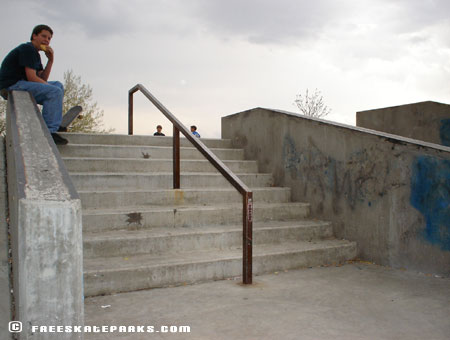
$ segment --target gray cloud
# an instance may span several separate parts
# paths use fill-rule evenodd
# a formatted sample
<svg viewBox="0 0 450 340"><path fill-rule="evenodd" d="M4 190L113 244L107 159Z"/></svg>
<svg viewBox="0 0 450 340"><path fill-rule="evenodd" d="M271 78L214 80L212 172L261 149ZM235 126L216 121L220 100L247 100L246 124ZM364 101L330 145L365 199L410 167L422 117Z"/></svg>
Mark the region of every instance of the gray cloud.
<svg viewBox="0 0 450 340"><path fill-rule="evenodd" d="M215 0L198 0L189 3L190 10L200 19L209 30L219 34L225 39L237 35L255 43L283 43L316 38L321 32L322 28L332 23L334 17L343 13L345 9L335 1L318 0L314 1L282 0L275 1L271 0L229 0L225 1Z"/></svg>
<svg viewBox="0 0 450 340"><path fill-rule="evenodd" d="M132 34L138 32L149 31L149 33L161 32L162 33L170 33L171 29L171 14L175 17L180 16L178 9L178 0L169 1L163 0L154 0L150 1L140 0L83 0L71 1L49 0L27 0L31 8L38 14L61 27L69 28L73 30L78 30L93 39L103 39L112 36ZM181 25L184 20L180 20Z"/></svg>
<svg viewBox="0 0 450 340"><path fill-rule="evenodd" d="M342 0L338 1L322 0L309 1L299 0L179 0L154 0L150 1L140 0L82 0L72 1L50 0L25 0L34 12L64 27L83 32L91 38L100 39L115 35L123 35L146 32L150 34L174 34L181 36L203 29L223 39L241 38L257 44L293 44L308 41L317 41L327 36L328 32L352 35L352 26L361 21L377 23L379 32L388 31L392 34L409 34L421 31L431 26L443 23L449 25L450 2L446 0Z"/></svg>
<svg viewBox="0 0 450 340"><path fill-rule="evenodd" d="M380 33L388 31L393 35L418 32L428 27L439 24L449 24L450 2L446 0L381 0L377 1L363 0L346 0L336 1L322 0L310 1L288 0L226 0L196 0L183 3L185 7L202 22L206 29L225 39L232 39L236 36L257 44L289 44L307 41L316 41L322 39L329 32L350 36L355 25L363 20L367 23L375 23Z"/></svg>
<svg viewBox="0 0 450 340"><path fill-rule="evenodd" d="M135 29L132 19L132 10L126 5L126 1L93 1L87 0L69 1L45 0L46 5L45 9L47 17L54 22L63 26L69 26L73 29L83 32L93 39L103 38L111 35L122 34L131 31Z"/></svg>
<svg viewBox="0 0 450 340"><path fill-rule="evenodd" d="M388 4L396 6L398 10L394 13L397 19L393 22L399 32L403 32L418 31L428 27L440 24L450 24L450 2L447 0L393 0Z"/></svg>

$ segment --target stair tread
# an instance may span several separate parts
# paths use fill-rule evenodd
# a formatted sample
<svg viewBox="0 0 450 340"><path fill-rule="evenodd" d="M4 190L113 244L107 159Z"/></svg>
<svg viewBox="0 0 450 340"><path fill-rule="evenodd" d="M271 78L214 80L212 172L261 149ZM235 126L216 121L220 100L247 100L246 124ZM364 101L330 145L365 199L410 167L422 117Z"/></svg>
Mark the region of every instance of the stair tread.
<svg viewBox="0 0 450 340"><path fill-rule="evenodd" d="M154 139L161 139L163 138L168 139L172 139L172 136L155 136L147 134L135 134L131 135L114 133L108 133L108 134L92 132L61 132L61 135L66 136L89 137L102 137L106 136L111 137L117 137L131 139L147 139L145 138ZM222 138L216 138L202 137L201 140L213 140L230 141L230 139ZM186 139L184 136L180 136L180 139Z"/></svg>
<svg viewBox="0 0 450 340"><path fill-rule="evenodd" d="M59 146L59 149L62 151L68 148L84 147L88 147L103 148L103 147L110 148L129 148L138 149L147 148L162 149L173 150L173 145L168 146L150 145L126 145L104 144L80 144L70 143L66 145ZM231 148L213 147L208 149L212 151L217 150L225 150L241 151L244 149L238 148ZM180 146L180 150L187 149L192 149L197 150L197 148L190 146Z"/></svg>
<svg viewBox="0 0 450 340"><path fill-rule="evenodd" d="M196 227L158 227L149 229L131 230L121 229L123 230L111 230L99 232L83 232L83 240L87 242L104 240L127 239L132 240L153 237L162 237L192 234L215 233L232 232L237 231L242 232L242 225L232 224L234 225L215 225ZM288 228L303 228L312 227L329 226L331 222L310 219L310 220L276 221L265 221L253 223L253 230L279 229Z"/></svg>
<svg viewBox="0 0 450 340"><path fill-rule="evenodd" d="M83 209L83 215L92 215L115 214L121 214L137 212L167 211L171 212L176 209L177 211L190 210L215 210L235 208L238 209L242 209L242 204L216 204L212 205L157 205L135 206L127 206L119 208ZM256 202L254 204L254 208L270 208L279 206L286 207L293 207L297 206L302 207L309 206L309 203L297 202L274 203Z"/></svg>
<svg viewBox="0 0 450 340"><path fill-rule="evenodd" d="M62 159L65 160L72 160L95 161L122 161L126 162L135 161L143 162L156 161L173 161L173 158L150 158L146 159L140 158L136 158L114 157L77 157L63 156ZM257 163L257 160L249 160L221 159L222 162L226 162L233 163L231 162L240 163ZM181 162L196 162L209 163L208 159L185 159L181 158Z"/></svg>
<svg viewBox="0 0 450 340"><path fill-rule="evenodd" d="M186 192L237 192L236 188L222 188L206 187L204 188L196 188L174 189L135 189L131 188L117 189L107 189L109 188L101 189L92 189L94 190L85 189L77 190L78 193L117 193L121 192L132 193L134 192L139 193L154 193L179 191ZM263 191L267 191L271 190L276 191L290 191L290 187L251 187L250 189L254 192Z"/></svg>
<svg viewBox="0 0 450 340"><path fill-rule="evenodd" d="M172 172L154 172L150 173L136 172L69 172L70 175L99 176L103 175L120 176L126 175L141 176L171 175L172 177ZM185 175L213 176L224 176L218 172L181 172L181 178ZM258 175L271 176L271 173L261 173L234 173L238 176Z"/></svg>
<svg viewBox="0 0 450 340"><path fill-rule="evenodd" d="M187 252L158 254L145 254L129 256L111 257L84 258L84 270L85 274L95 274L99 272L111 272L123 270L137 270L152 267L158 267L170 265L176 265L222 261L240 259L242 258L242 249L239 247L234 249L210 250L200 250ZM324 249L330 249L342 247L354 247L355 243L347 240L331 239L324 240L285 242L282 244L263 244L253 248L253 258L257 257L283 254L296 253Z"/></svg>

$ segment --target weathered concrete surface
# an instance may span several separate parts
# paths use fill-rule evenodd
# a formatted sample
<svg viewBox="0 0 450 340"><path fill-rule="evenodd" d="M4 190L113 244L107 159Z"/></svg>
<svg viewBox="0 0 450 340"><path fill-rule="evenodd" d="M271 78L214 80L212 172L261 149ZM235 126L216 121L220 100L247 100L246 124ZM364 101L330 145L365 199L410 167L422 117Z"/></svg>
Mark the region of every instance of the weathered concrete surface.
<svg viewBox="0 0 450 340"><path fill-rule="evenodd" d="M359 340L370 339L447 340L450 333L450 279L430 276L361 263L337 267L305 269L255 277L253 286L242 286L238 281L220 281L176 288L158 289L85 299L85 325L97 326L106 325L133 325L154 326L155 332L162 326L190 326L190 334L135 333L85 334L86 339L181 339L240 339L327 340Z"/></svg>
<svg viewBox="0 0 450 340"><path fill-rule="evenodd" d="M311 203L311 213L313 217L332 221L337 236L357 242L360 257L384 265L446 275L450 275L450 148L359 128L352 127L275 110L255 109L222 118L222 134L224 138L232 139L235 146L244 148L247 159L259 160L260 171L273 173L275 185L291 187L293 201L307 201Z"/></svg>
<svg viewBox="0 0 450 340"><path fill-rule="evenodd" d="M8 236L7 213L7 198L6 175L6 159L4 149L5 147L4 138L0 136L0 339L11 339L11 334L8 330L8 324L11 320L12 315L11 296L10 289L11 291L10 277L9 273L10 269L8 261Z"/></svg>
<svg viewBox="0 0 450 340"><path fill-rule="evenodd" d="M417 103L397 106L357 112L356 117L356 125L361 127L389 133L406 137L443 145L450 146L450 105L429 101Z"/></svg>
<svg viewBox="0 0 450 340"><path fill-rule="evenodd" d="M57 156L58 152L36 106L27 92L14 91L8 101L7 136L8 191L11 231L11 244L13 260L15 311L15 320L23 322L23 331L20 335L20 339L48 339L47 335L32 334L30 325L83 325L83 307L81 213L81 203L62 162ZM58 339L80 339L83 335L72 333L58 334Z"/></svg>

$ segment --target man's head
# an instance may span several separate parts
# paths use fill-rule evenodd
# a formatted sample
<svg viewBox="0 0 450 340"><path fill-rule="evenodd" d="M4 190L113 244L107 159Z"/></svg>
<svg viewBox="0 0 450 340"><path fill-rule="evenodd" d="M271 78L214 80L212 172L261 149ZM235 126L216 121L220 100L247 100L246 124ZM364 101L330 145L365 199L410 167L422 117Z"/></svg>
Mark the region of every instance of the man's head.
<svg viewBox="0 0 450 340"><path fill-rule="evenodd" d="M49 26L42 24L40 25L35 26L32 32L30 39L31 41L33 40L33 36L38 35L44 30L49 32L51 37L52 35L53 37L53 31Z"/></svg>
<svg viewBox="0 0 450 340"><path fill-rule="evenodd" d="M197 130L197 127L194 125L193 125L190 127L191 131L192 132L193 132Z"/></svg>
<svg viewBox="0 0 450 340"><path fill-rule="evenodd" d="M43 50L42 45L48 46L49 45L53 35L53 31L49 26L45 25L39 25L34 28L30 39L33 45L39 50Z"/></svg>
<svg viewBox="0 0 450 340"><path fill-rule="evenodd" d="M161 132L162 131L162 127L163 126L159 125L156 127L157 131L157 132Z"/></svg>

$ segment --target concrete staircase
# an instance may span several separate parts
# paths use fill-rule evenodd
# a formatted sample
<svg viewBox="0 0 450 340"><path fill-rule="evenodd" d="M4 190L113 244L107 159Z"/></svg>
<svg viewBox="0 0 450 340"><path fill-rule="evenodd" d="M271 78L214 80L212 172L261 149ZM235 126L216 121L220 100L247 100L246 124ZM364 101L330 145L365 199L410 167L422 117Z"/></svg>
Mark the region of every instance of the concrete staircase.
<svg viewBox="0 0 450 340"><path fill-rule="evenodd" d="M70 141L69 145L58 147L81 198L83 209L84 281L86 296L91 296L235 277L242 274L242 197L203 157L187 140L181 138L181 190L172 190L172 139L167 137L80 134L64 134ZM254 219L253 274L258 274L282 270L343 262L356 256L356 245L352 242L334 239L331 223L309 219L309 204L290 201L290 188L274 187L271 174L258 173L258 165L255 161L245 160L243 150L232 148L230 140L201 139L215 154L254 191Z"/></svg>

